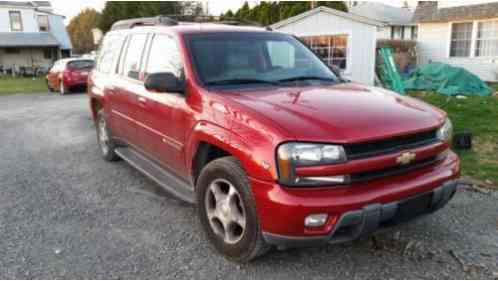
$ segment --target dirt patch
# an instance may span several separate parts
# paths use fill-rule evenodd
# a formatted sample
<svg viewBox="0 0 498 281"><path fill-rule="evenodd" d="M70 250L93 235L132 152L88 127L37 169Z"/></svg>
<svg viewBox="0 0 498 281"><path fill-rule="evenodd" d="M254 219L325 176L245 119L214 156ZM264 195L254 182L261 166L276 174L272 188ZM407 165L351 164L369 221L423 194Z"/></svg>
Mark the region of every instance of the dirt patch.
<svg viewBox="0 0 498 281"><path fill-rule="evenodd" d="M477 153L485 155L491 153L498 151L498 143L489 141L485 141L481 139L477 138L474 141L474 148Z"/></svg>
<svg viewBox="0 0 498 281"><path fill-rule="evenodd" d="M490 190L498 191L498 188L497 183L495 183L489 180L484 181L469 177L461 177L460 181L464 187L473 191L479 192L482 193L489 193Z"/></svg>

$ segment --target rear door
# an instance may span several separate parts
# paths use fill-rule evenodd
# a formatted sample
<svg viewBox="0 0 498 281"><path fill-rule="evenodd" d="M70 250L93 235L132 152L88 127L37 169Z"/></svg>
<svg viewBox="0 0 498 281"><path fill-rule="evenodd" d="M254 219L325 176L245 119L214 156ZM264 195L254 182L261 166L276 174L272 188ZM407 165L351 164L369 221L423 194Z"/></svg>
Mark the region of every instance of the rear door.
<svg viewBox="0 0 498 281"><path fill-rule="evenodd" d="M138 134L147 144L146 148L149 155L151 155L163 165L180 176L184 174L185 170L183 137L186 130L179 121L186 113L180 105L185 103L185 98L184 94L176 93L160 93L150 92L144 89L140 96L141 101L140 112L141 119L144 124L139 129ZM183 64L176 40L172 37L166 34L155 34L152 39L148 53L149 53L145 68L145 76L152 73L169 72L174 74L180 79L184 79Z"/></svg>
<svg viewBox="0 0 498 281"><path fill-rule="evenodd" d="M105 97L106 102L104 107L110 128L113 136L122 139L126 139L128 134L132 134L133 133L126 129L127 125L121 121L121 118L117 118L113 111L119 111L120 101L115 97L116 91L116 82L119 78L116 71L118 61L125 39L125 35L116 33L106 35L99 51L99 56L97 59L97 64L90 77L89 90L95 95Z"/></svg>
<svg viewBox="0 0 498 281"><path fill-rule="evenodd" d="M143 76L141 70L142 59L148 36L146 33L129 34L122 53L117 70L119 79L113 79L113 92L111 96L112 115L120 134L125 141L136 148L143 150L144 145L144 141L137 136L138 125L142 123L141 118L138 114L139 108L139 97L137 94L143 90Z"/></svg>

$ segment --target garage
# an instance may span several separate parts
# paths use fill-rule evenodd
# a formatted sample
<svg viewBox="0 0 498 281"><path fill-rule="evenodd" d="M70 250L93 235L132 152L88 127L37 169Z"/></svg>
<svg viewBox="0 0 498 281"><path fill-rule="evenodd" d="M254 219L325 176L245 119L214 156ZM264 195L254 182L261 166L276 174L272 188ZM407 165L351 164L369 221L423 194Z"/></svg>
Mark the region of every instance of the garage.
<svg viewBox="0 0 498 281"><path fill-rule="evenodd" d="M274 30L291 34L299 37L311 47L324 61L330 65L334 65L340 69L344 77L353 81L373 85L375 74L375 53L377 37L377 28L383 26L382 23L365 18L326 7L321 6L312 10L271 25Z"/></svg>

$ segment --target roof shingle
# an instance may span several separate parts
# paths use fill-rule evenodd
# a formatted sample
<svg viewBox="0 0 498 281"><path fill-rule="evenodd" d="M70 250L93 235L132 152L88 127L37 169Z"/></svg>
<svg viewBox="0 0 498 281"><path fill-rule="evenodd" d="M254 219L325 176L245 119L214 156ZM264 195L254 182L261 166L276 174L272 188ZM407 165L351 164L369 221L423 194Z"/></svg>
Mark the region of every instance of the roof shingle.
<svg viewBox="0 0 498 281"><path fill-rule="evenodd" d="M498 2L479 4L475 4L455 7L438 9L438 5L437 1L419 1L419 2L414 15L414 21L419 23L430 22L445 22L467 20L477 20L494 18L498 18Z"/></svg>
<svg viewBox="0 0 498 281"><path fill-rule="evenodd" d="M0 32L0 47L54 47L60 45L56 38L52 34L43 32Z"/></svg>

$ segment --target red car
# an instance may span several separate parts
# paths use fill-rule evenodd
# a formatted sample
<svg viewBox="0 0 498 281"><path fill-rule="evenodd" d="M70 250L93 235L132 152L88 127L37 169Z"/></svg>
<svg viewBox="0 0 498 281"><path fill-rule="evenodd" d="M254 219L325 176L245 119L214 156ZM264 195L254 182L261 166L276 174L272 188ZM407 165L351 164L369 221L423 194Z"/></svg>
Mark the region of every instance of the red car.
<svg viewBox="0 0 498 281"><path fill-rule="evenodd" d="M99 143L104 159L111 161L123 159L179 198L196 204L200 221L209 239L218 251L234 261L248 261L264 253L273 246L281 249L349 241L367 235L380 228L432 212L444 206L454 195L460 170L458 157L450 149L452 125L445 112L420 101L382 89L345 81L337 75L307 47L292 36L259 28L210 24L178 23L168 17L119 21L105 37L96 68L90 75L88 91Z"/></svg>
<svg viewBox="0 0 498 281"><path fill-rule="evenodd" d="M67 59L63 59L56 61L49 71L46 77L47 85L50 92L57 91L62 95L68 93L72 90L78 88L85 88L87 84L88 75L94 66L94 60L85 59L69 58Z"/></svg>

